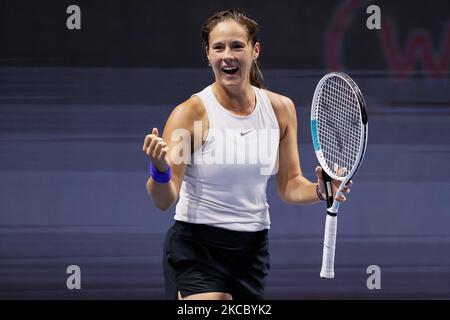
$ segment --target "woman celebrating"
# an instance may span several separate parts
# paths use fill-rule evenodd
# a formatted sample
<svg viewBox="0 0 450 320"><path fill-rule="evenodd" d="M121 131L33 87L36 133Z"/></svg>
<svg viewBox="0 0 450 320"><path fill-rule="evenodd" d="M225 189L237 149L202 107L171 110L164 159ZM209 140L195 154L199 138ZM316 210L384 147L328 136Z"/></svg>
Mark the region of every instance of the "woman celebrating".
<svg viewBox="0 0 450 320"><path fill-rule="evenodd" d="M257 23L241 10L227 10L211 16L202 27L202 34L206 55L215 77L215 82L175 108L167 121L162 138L156 127L144 140L143 151L150 159L150 177L147 183L147 189L156 206L162 210L167 210L179 199L176 207L175 222L167 233L164 250L164 269L167 299L263 299L265 280L269 270L268 235L270 220L266 194L267 181L271 174L275 174L278 193L284 201L294 204L307 204L316 202L323 198L325 191L320 167L316 167L317 183L310 182L302 175L297 146L297 123L295 106L290 98L262 89L262 76L257 64L260 48ZM346 201L345 196L339 196L337 201ZM333 181L336 186L340 183Z"/></svg>

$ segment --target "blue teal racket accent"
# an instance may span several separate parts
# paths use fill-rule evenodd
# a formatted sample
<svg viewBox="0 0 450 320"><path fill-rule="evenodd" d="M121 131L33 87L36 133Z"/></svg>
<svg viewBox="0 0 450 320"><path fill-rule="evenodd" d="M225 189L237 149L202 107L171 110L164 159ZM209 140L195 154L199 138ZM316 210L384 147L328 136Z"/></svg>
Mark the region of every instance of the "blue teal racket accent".
<svg viewBox="0 0 450 320"><path fill-rule="evenodd" d="M311 132L312 136L313 144L315 151L317 151L321 149L321 147L318 138L317 124L317 120L316 119L312 119L314 120L311 120Z"/></svg>

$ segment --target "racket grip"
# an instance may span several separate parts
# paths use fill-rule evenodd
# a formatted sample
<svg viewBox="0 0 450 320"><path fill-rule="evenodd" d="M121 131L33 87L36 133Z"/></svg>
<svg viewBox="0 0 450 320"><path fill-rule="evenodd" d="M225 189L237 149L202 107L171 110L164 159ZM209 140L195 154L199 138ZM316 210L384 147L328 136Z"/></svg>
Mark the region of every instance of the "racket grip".
<svg viewBox="0 0 450 320"><path fill-rule="evenodd" d="M325 226L324 239L323 253L322 264L322 268L320 274L320 278L334 278L334 267L335 251L337 228L337 216L333 216L329 214L327 214Z"/></svg>

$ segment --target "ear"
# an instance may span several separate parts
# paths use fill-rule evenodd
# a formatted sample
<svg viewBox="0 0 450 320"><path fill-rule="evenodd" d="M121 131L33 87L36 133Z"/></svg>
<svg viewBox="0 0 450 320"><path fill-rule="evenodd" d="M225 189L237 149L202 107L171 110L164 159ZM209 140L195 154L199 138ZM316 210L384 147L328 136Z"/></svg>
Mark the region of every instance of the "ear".
<svg viewBox="0 0 450 320"><path fill-rule="evenodd" d="M253 49L254 60L255 60L259 57L260 49L261 49L260 47L260 43L258 42L256 42Z"/></svg>
<svg viewBox="0 0 450 320"><path fill-rule="evenodd" d="M208 62L210 61L209 56L209 47L205 47L205 52Z"/></svg>

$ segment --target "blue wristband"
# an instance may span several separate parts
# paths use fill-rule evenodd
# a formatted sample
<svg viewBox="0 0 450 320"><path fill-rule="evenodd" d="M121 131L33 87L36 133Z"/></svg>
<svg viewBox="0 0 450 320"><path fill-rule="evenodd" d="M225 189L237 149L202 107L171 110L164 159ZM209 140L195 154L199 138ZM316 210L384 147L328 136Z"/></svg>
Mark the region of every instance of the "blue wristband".
<svg viewBox="0 0 450 320"><path fill-rule="evenodd" d="M167 171L165 172L161 172L157 170L154 166L152 162L150 162L150 167L149 165L150 171L150 175L152 178L154 180L159 183L168 183L171 179L171 173L170 164Z"/></svg>

